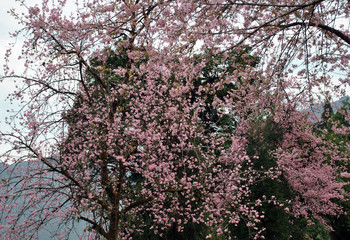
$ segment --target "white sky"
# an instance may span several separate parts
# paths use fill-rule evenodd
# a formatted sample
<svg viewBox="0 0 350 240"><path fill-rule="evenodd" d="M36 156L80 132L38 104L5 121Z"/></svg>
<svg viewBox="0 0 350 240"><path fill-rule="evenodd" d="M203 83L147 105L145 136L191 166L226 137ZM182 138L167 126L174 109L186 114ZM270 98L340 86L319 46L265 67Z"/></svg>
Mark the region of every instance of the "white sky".
<svg viewBox="0 0 350 240"><path fill-rule="evenodd" d="M27 11L25 7L21 6L20 2L23 0L4 0L0 0L0 77L4 76L3 66L5 63L4 59L6 51L10 46L10 44L15 43L9 65L11 69L15 71L16 74L21 74L24 70L24 65L23 61L18 61L18 56L20 56L23 40L23 38L15 39L10 37L10 33L12 33L23 28L18 23L18 22L9 12L10 9L14 9L18 13L26 12ZM15 89L15 85L11 79L6 79L2 82L0 82L0 131L7 131L11 129L5 123L5 117L12 115L7 112L8 108L9 109L19 110L19 104L13 103L6 99L8 94L12 93ZM42 0L24 0L26 3L27 5L32 6L37 4L41 7ZM67 9L72 10L75 6L75 1L71 0L67 0ZM9 147L4 145L2 146L0 142L0 155Z"/></svg>
<svg viewBox="0 0 350 240"><path fill-rule="evenodd" d="M16 0L0 0L0 76L4 76L3 66L5 62L4 60L5 52L9 48L9 43L15 41L9 37L9 32L13 32L17 29L20 29L20 27L17 23L17 21L7 12L12 8L19 4L14 1ZM8 103L5 103L4 100L9 92L14 89L8 81L0 84L0 111L1 119L3 116L3 111L5 106L3 105L8 105ZM12 60L14 66L20 66L14 57ZM20 45L18 42L16 45Z"/></svg>
<svg viewBox="0 0 350 240"><path fill-rule="evenodd" d="M15 43L15 47L13 51L13 55L10 62L10 67L17 72L20 73L24 70L23 63L16 58L20 55L21 51L22 40L18 39L10 38L9 33L21 29L21 26L16 22L18 22L14 17L10 15L9 10L14 9L19 12L25 11L25 8L20 6L19 0L0 0L0 77L4 76L3 66L5 63L4 58L6 50L9 48L11 43ZM0 83L0 130L5 131L10 129L5 123L5 117L11 115L7 113L7 109L14 109L18 108L18 104L11 104L9 100L6 100L8 94L12 92L15 88L13 83L11 79L7 79ZM41 2L41 0L30 0L30 5ZM0 155L7 147L3 145L0 145Z"/></svg>
<svg viewBox="0 0 350 240"><path fill-rule="evenodd" d="M3 66L5 62L4 59L5 53L9 46L9 43L14 41L9 37L9 33L19 28L19 26L14 18L9 15L8 10L18 5L14 0L0 0L0 77L4 75ZM7 114L6 110L13 107L10 102L6 100L7 95L14 90L13 84L9 81L5 81L0 84L0 131L4 131L9 129L4 122L5 118L8 114ZM0 145L0 154L7 148L3 145ZM17 61L13 61L14 65Z"/></svg>

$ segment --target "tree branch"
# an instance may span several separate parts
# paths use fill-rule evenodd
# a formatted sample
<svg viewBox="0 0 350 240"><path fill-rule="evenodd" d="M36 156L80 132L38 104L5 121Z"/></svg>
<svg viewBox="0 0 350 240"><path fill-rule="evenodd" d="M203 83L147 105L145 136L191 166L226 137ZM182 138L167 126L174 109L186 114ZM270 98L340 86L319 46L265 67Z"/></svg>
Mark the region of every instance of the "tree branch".
<svg viewBox="0 0 350 240"><path fill-rule="evenodd" d="M96 231L105 237L109 236L108 235L106 231L99 225L94 221L92 221L92 220L82 216L80 216L80 220L81 219L87 222L88 223L90 223Z"/></svg>
<svg viewBox="0 0 350 240"><path fill-rule="evenodd" d="M307 23L303 22L296 22L292 23L284 25L279 25L279 27L284 29L289 28L295 26L302 26L304 27L311 26L319 28L323 30L334 34L350 45L350 37L346 35L340 31L327 25L319 23L315 23L311 22Z"/></svg>
<svg viewBox="0 0 350 240"><path fill-rule="evenodd" d="M149 202L153 200L155 198L153 197L147 197L149 198L142 199L138 201L132 203L121 211L121 213L125 213L132 209L133 208L138 206Z"/></svg>

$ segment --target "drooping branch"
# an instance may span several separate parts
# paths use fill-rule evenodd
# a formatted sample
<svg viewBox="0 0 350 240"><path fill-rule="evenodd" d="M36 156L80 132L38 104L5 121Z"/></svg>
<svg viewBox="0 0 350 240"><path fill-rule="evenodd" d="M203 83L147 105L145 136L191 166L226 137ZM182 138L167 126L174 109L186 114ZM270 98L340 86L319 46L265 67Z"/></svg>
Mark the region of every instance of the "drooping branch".
<svg viewBox="0 0 350 240"><path fill-rule="evenodd" d="M53 90L52 91L56 94L62 94L66 95L75 96L76 94L76 93L66 90L61 90L56 88L52 86L48 83L41 81L40 81L37 79L29 77L18 75L12 75L10 76L5 77L7 78L22 79L26 81L30 81L35 83L41 85L47 89ZM1 77L0 79L1 81Z"/></svg>
<svg viewBox="0 0 350 240"><path fill-rule="evenodd" d="M292 8L296 7L301 8L305 8L311 6L313 6L322 2L326 0L318 0L310 3L300 4L284 4L266 3L256 3L252 2L236 1L229 1L229 4L232 5L253 6L263 7L267 7L286 8ZM208 4L209 6L209 3Z"/></svg>
<svg viewBox="0 0 350 240"><path fill-rule="evenodd" d="M350 37L346 35L342 32L336 29L324 24L320 23L308 22L310 23L302 22L295 22L293 23L292 23L284 25L279 25L280 28L285 29L295 26L300 26L305 27L310 26L319 28L327 32L334 34L350 45Z"/></svg>
<svg viewBox="0 0 350 240"><path fill-rule="evenodd" d="M262 29L268 27L275 26L275 22L279 20L284 19L285 17L290 15L294 13L307 7L314 6L322 2L324 0L318 0L316 1L306 5L297 5L293 8L290 10L286 12L282 12L282 14L275 17L260 25L252 28L255 30L248 32L244 38L240 40L237 44L234 45L234 47L236 47L242 44L248 39L250 38L256 34Z"/></svg>
<svg viewBox="0 0 350 240"><path fill-rule="evenodd" d="M109 90L106 84L98 74L94 71L83 57L78 52L74 50L68 51L62 43L53 35L43 28L42 29L61 49L61 54L63 50L64 52L64 54L76 54L77 58L78 56L80 70L83 64L86 68L96 79L102 86L106 92L109 92ZM80 80L83 81L83 79Z"/></svg>

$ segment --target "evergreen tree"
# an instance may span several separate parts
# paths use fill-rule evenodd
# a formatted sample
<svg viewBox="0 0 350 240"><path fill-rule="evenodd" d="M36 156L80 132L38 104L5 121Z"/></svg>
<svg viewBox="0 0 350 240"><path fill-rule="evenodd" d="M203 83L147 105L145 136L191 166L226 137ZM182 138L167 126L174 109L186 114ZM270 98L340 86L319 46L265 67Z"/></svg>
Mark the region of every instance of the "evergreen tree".
<svg viewBox="0 0 350 240"><path fill-rule="evenodd" d="M342 128L348 128L350 125L349 115L350 105L350 98L348 97L339 102L340 108L334 113L332 106L329 100L326 101L323 107L323 111L321 117L321 121L316 125L315 132L319 135L328 140L333 144L335 144L340 151L340 154L345 153L350 151L349 147L350 145L350 133L346 131L342 131ZM339 216L329 216L329 223L333 230L330 234L332 240L343 240L350 239L350 218L349 214L343 214ZM346 200L338 203L343 207L345 213L350 213L350 201L349 196L346 196ZM346 166L339 165L343 169L345 168L348 173L350 172L350 158ZM350 186L346 185L344 188L349 195L350 192ZM347 182L350 180L347 178L340 178L339 181Z"/></svg>

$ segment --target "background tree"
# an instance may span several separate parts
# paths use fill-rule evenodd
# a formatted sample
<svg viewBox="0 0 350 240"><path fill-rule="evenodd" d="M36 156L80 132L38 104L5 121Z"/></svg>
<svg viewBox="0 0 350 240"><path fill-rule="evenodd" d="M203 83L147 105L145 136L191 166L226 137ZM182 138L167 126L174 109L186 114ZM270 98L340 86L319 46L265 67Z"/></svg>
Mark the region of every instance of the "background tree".
<svg viewBox="0 0 350 240"><path fill-rule="evenodd" d="M168 228L178 227L173 231L181 232L188 223L206 224L213 232L206 237L235 237L234 227L244 224L250 238L259 238L264 230L260 225L265 216L260 205L264 200L280 207L289 195L266 199L252 192L263 178L279 178L288 182L293 194L288 201L290 205L289 213L296 217L322 221L322 216L336 214L340 209L334 199L343 200L343 183L336 181L341 172L335 162L348 161L348 155L339 154L339 147L313 134L308 115L299 108L313 101L313 87L342 87L329 82L332 71L344 71L346 76L339 81L344 85L349 83L348 60L348 32L344 26L337 26L337 18L349 19L348 1L281 1L277 4L271 1L208 1L90 1L82 2L71 15L64 14L65 1L59 1L49 5L45 0L41 7L28 7L28 13L19 19L28 35L22 49L28 70L26 76L17 76L8 71L8 78L19 78L22 85L12 96L28 103L14 118L12 133L2 133L3 140L12 144L22 157L14 157L8 153L7 164L29 161L31 165L26 176L12 170L12 175L1 184L2 191L12 191L0 200L5 219L0 228L4 239L32 238L40 227L57 217L63 219L62 224L72 218L88 223L85 238L128 239L134 231L142 231L151 222L155 233L162 237ZM267 117L272 120L270 127L278 129L276 139L270 142L273 147L256 147L251 143L258 138L249 134L258 118L263 118L263 125L270 126ZM258 170L259 159L273 165L270 156L276 158L276 168ZM197 80L207 66L217 75L212 79ZM127 60L116 67L108 61L121 54L127 56ZM238 58L254 62L259 55L259 65L241 65ZM303 60L302 66L293 66L294 56ZM234 122L234 128L224 124L216 124L225 119ZM29 220L24 214L37 206L43 206L38 210L33 210ZM16 199L20 195L27 197L16 207ZM228 54L245 52L250 45L250 54ZM28 127L25 131L17 125Z"/></svg>
<svg viewBox="0 0 350 240"><path fill-rule="evenodd" d="M338 103L332 103L328 100L324 103L321 117L321 121L316 124L315 131L317 134L328 140L339 147L340 154L347 154L349 150L349 146L350 136L348 130L347 130L350 125L348 117L349 105L349 97L347 96L338 101ZM345 239L349 238L350 228L349 230L350 222L349 215L342 215L337 217L329 216L329 220L328 220L334 231L330 232L331 239ZM349 201L348 196L341 204L344 209L349 213ZM349 161L342 166L349 172ZM348 182L347 178L342 177L337 180L343 182ZM344 189L349 193L349 186L345 186ZM333 109L335 107L339 108L335 112Z"/></svg>

